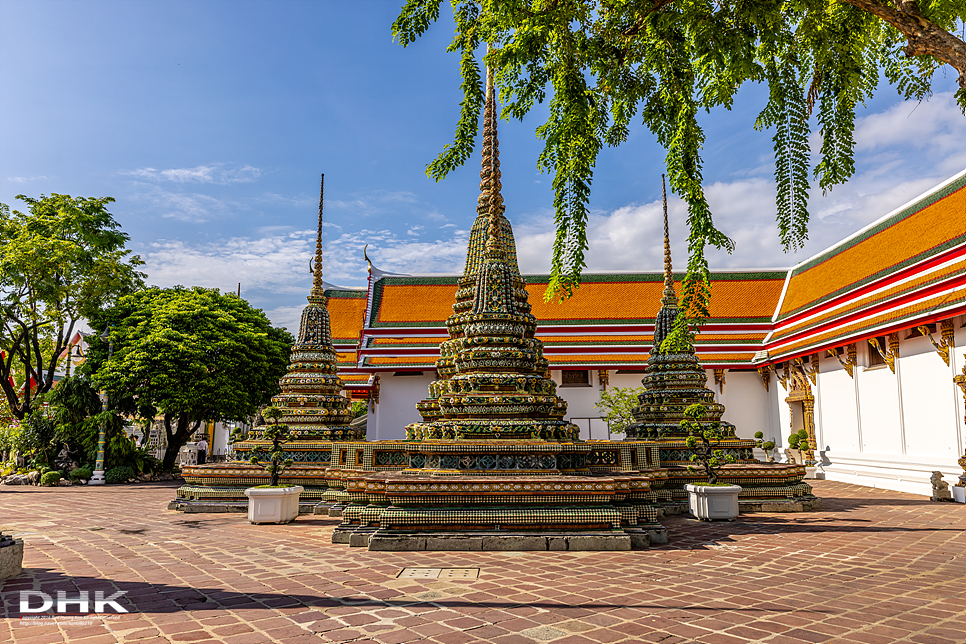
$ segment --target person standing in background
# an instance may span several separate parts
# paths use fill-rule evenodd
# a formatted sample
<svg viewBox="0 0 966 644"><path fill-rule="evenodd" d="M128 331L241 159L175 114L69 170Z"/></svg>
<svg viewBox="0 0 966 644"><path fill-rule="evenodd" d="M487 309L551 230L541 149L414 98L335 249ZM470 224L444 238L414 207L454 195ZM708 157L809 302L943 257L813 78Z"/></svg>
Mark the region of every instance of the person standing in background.
<svg viewBox="0 0 966 644"><path fill-rule="evenodd" d="M201 440L196 443L197 455L197 464L202 465L206 463L206 458L208 450L208 444L206 439L202 438Z"/></svg>

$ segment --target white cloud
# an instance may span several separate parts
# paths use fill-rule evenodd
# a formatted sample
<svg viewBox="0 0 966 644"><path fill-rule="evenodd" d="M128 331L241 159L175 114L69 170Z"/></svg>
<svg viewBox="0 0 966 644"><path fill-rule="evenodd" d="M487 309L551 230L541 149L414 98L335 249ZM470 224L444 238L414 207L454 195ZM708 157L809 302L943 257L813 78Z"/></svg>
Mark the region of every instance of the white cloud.
<svg viewBox="0 0 966 644"><path fill-rule="evenodd" d="M284 327L294 335L298 335L299 325L304 304L295 306L281 306L270 309L264 311L272 323L276 327Z"/></svg>
<svg viewBox="0 0 966 644"><path fill-rule="evenodd" d="M146 201L151 205L151 209L160 217L190 223L203 223L216 219L224 218L241 209L245 209L244 205L238 202L222 199L199 193L186 193L169 191L158 186L151 186L148 190L132 195L132 199Z"/></svg>
<svg viewBox="0 0 966 644"><path fill-rule="evenodd" d="M132 176L145 180L157 182L165 181L179 183L207 183L223 185L251 182L261 176L261 170L250 165L230 166L224 163L215 163L206 165L201 165L191 168L178 168L159 170L150 167L127 171L122 171L121 174Z"/></svg>
<svg viewBox="0 0 966 644"><path fill-rule="evenodd" d="M8 182L21 184L33 181L49 179L47 178L49 177L41 175L42 176L24 177L19 176L11 177L7 177L6 180Z"/></svg>

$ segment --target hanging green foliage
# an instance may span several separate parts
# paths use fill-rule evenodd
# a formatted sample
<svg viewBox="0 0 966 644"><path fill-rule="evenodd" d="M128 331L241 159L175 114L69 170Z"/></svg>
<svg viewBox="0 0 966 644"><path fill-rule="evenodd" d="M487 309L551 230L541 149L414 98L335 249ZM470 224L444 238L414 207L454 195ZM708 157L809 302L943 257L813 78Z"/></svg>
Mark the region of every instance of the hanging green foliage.
<svg viewBox="0 0 966 644"><path fill-rule="evenodd" d="M709 268L703 252L707 246L732 251L734 243L716 228L702 186L704 132L698 121L699 113L721 107L730 109L738 89L746 83L766 83L770 94L754 126L758 129L773 129L778 229L785 250L800 249L808 238L808 192L813 180L825 192L853 175L855 109L875 92L881 73L907 100L929 97L933 73L945 63L960 72L957 102L966 110L966 43L954 34L966 19L966 4L960 0L936 0L918 3L883 0L788 0L695 2L690 0L452 0L457 31L447 51L459 53L463 98L454 141L426 168L437 181L467 161L474 147L483 103L482 76L476 54L482 42L495 46L484 59L493 70L503 106L502 117L521 119L549 96L549 118L535 130L544 146L536 165L553 176L556 233L546 299L569 297L579 284L587 248L586 226L594 166L602 148L626 142L635 119L648 128L666 150L665 162L671 187L688 205L689 257L681 305L693 327L707 317L710 298ZM411 44L439 19L441 0L407 0L393 26L394 37L405 47ZM815 160L808 142L813 117L822 141Z"/></svg>

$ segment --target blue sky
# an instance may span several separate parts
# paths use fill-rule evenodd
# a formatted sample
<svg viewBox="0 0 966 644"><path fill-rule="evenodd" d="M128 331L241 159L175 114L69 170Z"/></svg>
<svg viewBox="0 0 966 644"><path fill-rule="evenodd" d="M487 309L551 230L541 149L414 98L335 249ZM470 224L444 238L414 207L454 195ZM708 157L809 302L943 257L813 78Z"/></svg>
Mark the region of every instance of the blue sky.
<svg viewBox="0 0 966 644"><path fill-rule="evenodd" d="M392 42L390 27L398 11L399 2L243 1L0 0L0 201L18 209L15 195L63 194L115 197L112 212L132 238L130 246L145 259L150 284L197 284L231 290L241 281L243 294L280 324L293 327L310 283L307 266L314 238L319 173L326 173L326 280L345 286L364 285L363 243L380 269L408 273L460 271L478 191L478 161L438 184L425 176L425 166L451 138L460 100L457 57L444 51L453 29L446 17L417 43L405 49ZM791 267L966 167L966 121L952 103L955 74L937 77L936 96L926 104L904 103L885 85L860 115L857 130L857 174L851 183L812 200L813 224L809 245L794 256L782 253L774 226L771 133L751 129L765 94L758 87L743 89L734 109L703 116L709 139L704 152L707 191L719 225L738 245L734 255L711 254L712 267ZM640 126L623 147L603 152L595 172L588 261L590 270L654 270L660 268L659 205L663 152ZM500 122L501 157L507 214L515 226L523 271L547 272L552 231L550 177L535 170L540 145L533 132L547 112L540 107L525 122ZM678 265L684 265L684 208L672 202L672 234Z"/></svg>

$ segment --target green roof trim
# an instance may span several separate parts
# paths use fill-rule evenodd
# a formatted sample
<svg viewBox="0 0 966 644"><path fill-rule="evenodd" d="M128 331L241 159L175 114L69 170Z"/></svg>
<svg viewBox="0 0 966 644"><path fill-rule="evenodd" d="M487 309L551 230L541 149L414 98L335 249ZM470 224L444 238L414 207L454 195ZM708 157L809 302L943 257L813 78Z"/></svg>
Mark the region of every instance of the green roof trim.
<svg viewBox="0 0 966 644"><path fill-rule="evenodd" d="M366 299L367 295L367 290L329 289L324 291L324 296L333 299Z"/></svg>

